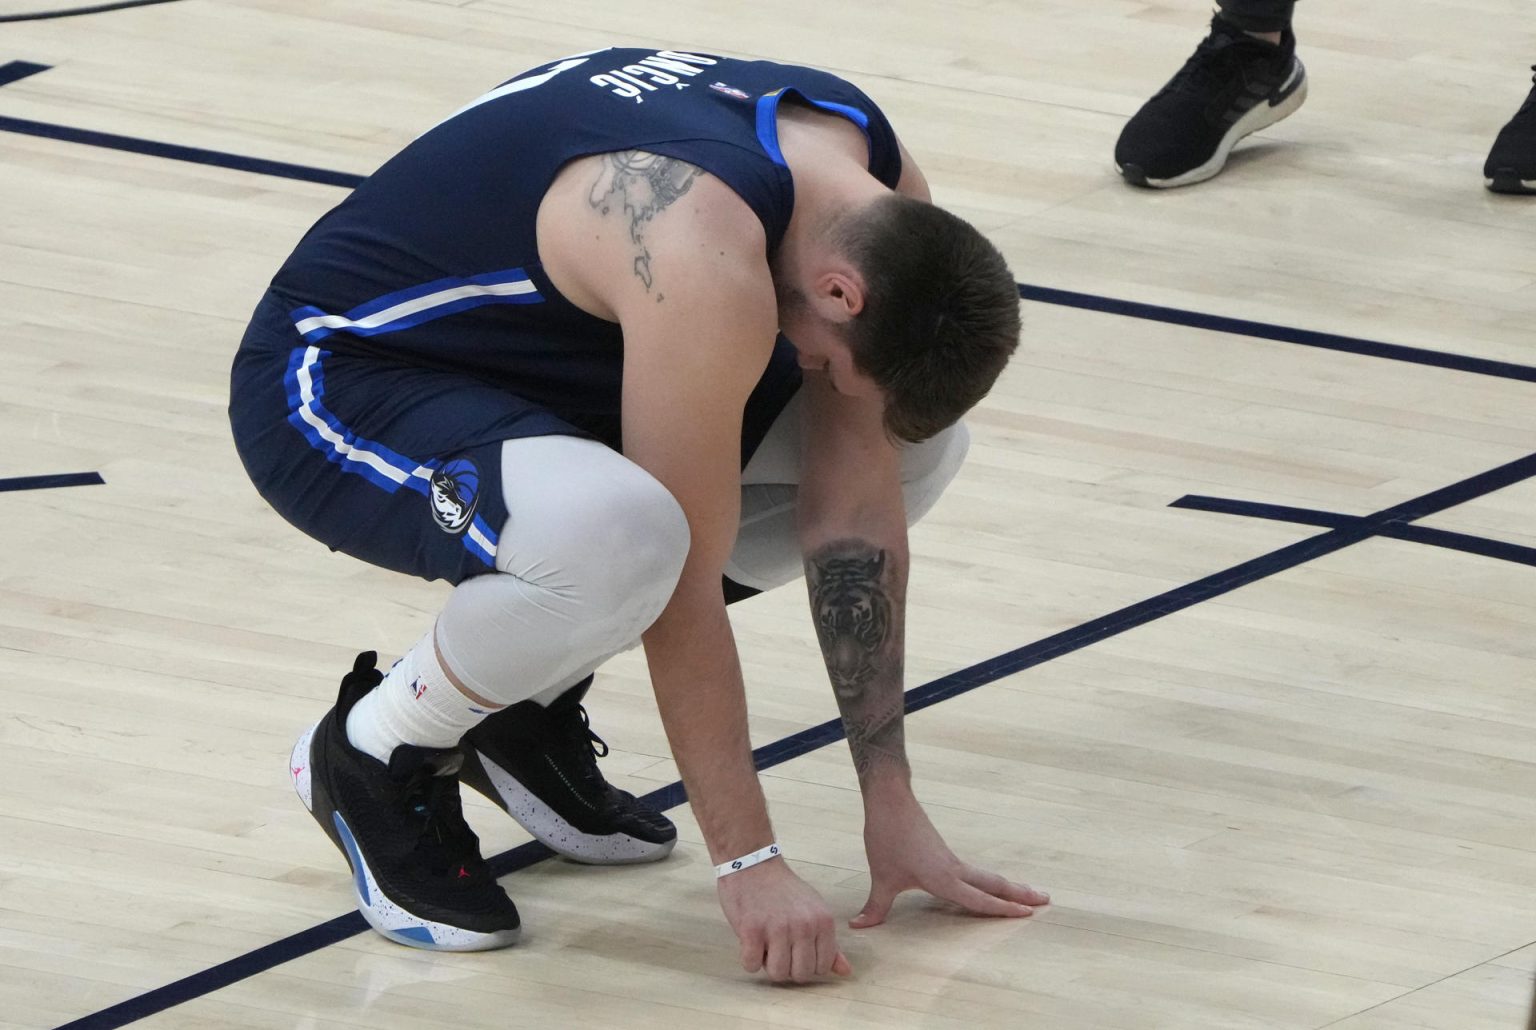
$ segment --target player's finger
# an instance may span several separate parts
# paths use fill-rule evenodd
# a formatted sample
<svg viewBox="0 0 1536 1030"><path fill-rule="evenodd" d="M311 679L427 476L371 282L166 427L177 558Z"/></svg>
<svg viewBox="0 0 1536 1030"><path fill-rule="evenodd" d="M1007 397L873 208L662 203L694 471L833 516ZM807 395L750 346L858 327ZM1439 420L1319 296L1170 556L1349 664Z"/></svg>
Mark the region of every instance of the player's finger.
<svg viewBox="0 0 1536 1030"><path fill-rule="evenodd" d="M836 939L835 923L828 917L820 928L815 940L816 958L816 975L823 978L831 974L835 960L840 954Z"/></svg>
<svg viewBox="0 0 1536 1030"><path fill-rule="evenodd" d="M831 966L831 972L835 975L842 977L847 977L852 975L852 967L845 955L839 951Z"/></svg>
<svg viewBox="0 0 1536 1030"><path fill-rule="evenodd" d="M749 973L756 973L762 969L764 964L765 950L762 939L754 935L746 935L741 938L741 963L745 971Z"/></svg>
<svg viewBox="0 0 1536 1030"><path fill-rule="evenodd" d="M764 969L771 980L780 983L789 981L791 973L792 951L787 932L780 931L769 934L764 965Z"/></svg>
<svg viewBox="0 0 1536 1030"><path fill-rule="evenodd" d="M856 929L868 928L883 923L899 891L888 890L883 884L874 883L871 888L871 892L863 908L849 923L850 927Z"/></svg>
<svg viewBox="0 0 1536 1030"><path fill-rule="evenodd" d="M808 934L797 939L792 943L791 964L791 979L796 983L811 983L817 978L817 961L816 940L814 936Z"/></svg>
<svg viewBox="0 0 1536 1030"><path fill-rule="evenodd" d="M962 874L961 879L993 896L1028 906L1039 906L1048 904L1050 900L1049 895L1024 884L1015 883L998 874L972 866L967 866Z"/></svg>
<svg viewBox="0 0 1536 1030"><path fill-rule="evenodd" d="M943 898L960 905L972 912L982 915L1002 917L1020 917L1030 915L1033 910L1030 906L1007 900L979 889L961 880L954 880L945 889L932 892Z"/></svg>

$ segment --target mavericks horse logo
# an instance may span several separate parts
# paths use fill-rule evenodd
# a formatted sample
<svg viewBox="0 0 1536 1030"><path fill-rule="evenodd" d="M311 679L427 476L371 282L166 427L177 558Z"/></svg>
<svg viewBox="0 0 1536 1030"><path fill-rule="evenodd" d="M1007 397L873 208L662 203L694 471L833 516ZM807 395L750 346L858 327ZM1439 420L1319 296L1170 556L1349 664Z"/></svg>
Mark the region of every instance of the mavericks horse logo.
<svg viewBox="0 0 1536 1030"><path fill-rule="evenodd" d="M476 465L468 459L456 459L446 463L432 473L430 484L430 501L433 516L443 530L451 534L459 534L468 526L476 510L480 481L480 473Z"/></svg>

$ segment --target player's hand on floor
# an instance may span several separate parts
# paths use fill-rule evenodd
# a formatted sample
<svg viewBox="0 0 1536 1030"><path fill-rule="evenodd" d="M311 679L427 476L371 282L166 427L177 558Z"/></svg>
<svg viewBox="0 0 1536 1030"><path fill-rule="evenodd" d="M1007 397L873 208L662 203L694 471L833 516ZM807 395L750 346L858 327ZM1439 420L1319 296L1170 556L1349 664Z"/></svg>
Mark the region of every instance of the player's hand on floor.
<svg viewBox="0 0 1536 1030"><path fill-rule="evenodd" d="M834 916L822 897L790 869L781 857L720 878L717 883L722 908L741 945L742 967L752 974L761 970L774 982L809 983L832 975L848 976L852 969L837 945Z"/></svg>
<svg viewBox="0 0 1536 1030"><path fill-rule="evenodd" d="M866 814L865 841L871 876L871 890L863 909L848 924L856 930L882 924L897 896L908 889L920 889L978 915L1005 917L1028 917L1035 908L1049 903L1049 895L958 859L948 847L914 798L908 803L870 808Z"/></svg>

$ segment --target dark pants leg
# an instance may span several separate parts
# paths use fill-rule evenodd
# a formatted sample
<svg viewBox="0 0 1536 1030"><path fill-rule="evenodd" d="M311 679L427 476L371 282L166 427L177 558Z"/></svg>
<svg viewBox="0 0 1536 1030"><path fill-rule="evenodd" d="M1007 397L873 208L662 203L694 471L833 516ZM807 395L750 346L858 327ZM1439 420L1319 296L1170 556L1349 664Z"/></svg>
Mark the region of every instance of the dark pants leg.
<svg viewBox="0 0 1536 1030"><path fill-rule="evenodd" d="M1253 32L1280 32L1290 27L1295 0L1217 0L1222 17L1243 30Z"/></svg>

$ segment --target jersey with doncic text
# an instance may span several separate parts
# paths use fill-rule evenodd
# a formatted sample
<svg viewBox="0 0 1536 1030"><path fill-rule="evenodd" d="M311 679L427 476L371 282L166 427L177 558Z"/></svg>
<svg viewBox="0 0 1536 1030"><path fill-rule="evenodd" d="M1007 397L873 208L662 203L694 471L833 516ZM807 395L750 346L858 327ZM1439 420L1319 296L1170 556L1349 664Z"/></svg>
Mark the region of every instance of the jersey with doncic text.
<svg viewBox="0 0 1536 1030"><path fill-rule="evenodd" d="M393 363L471 372L580 425L617 416L622 370L622 340L618 325L587 315L560 295L543 272L536 246L535 221L539 203L558 171L572 159L596 153L641 150L689 162L721 180L750 206L765 227L770 254L782 238L793 208L793 183L777 141L776 110L786 96L847 118L863 130L869 145L869 171L892 188L901 172L898 146L888 121L864 92L834 75L808 68L679 51L614 48L571 57L519 76L489 92L421 136L380 168L307 233L272 282L271 290L289 312L297 338L330 352L373 355Z"/></svg>

